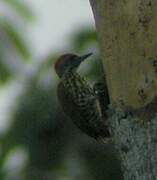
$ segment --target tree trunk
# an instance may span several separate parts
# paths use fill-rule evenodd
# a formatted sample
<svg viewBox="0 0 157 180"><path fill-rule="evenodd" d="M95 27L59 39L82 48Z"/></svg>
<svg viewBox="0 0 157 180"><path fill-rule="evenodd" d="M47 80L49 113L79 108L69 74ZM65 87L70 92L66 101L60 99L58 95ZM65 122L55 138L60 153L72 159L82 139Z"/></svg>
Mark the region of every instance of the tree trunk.
<svg viewBox="0 0 157 180"><path fill-rule="evenodd" d="M108 88L112 106L109 113L109 125L115 146L118 150L121 158L123 174L125 180L157 180L157 118L155 114L157 111L157 80L156 82L157 74L157 0L90 0L93 11L100 44L102 58L106 76Z"/></svg>
<svg viewBox="0 0 157 180"><path fill-rule="evenodd" d="M150 122L144 123L138 119L133 117L130 115L126 116L126 114L120 110L116 110L116 111L112 109L111 111L110 109L110 116L109 123L113 137L114 142L117 149L120 155L121 159L122 170L124 177L125 180L157 180L157 117L151 120Z"/></svg>

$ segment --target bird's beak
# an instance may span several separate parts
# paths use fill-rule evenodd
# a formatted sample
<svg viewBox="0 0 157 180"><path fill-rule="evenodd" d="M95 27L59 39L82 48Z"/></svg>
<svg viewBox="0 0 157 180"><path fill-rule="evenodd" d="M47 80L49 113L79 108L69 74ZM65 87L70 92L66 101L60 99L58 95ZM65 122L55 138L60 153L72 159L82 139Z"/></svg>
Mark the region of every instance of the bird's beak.
<svg viewBox="0 0 157 180"><path fill-rule="evenodd" d="M80 56L80 60L81 62L86 59L94 53L90 53Z"/></svg>
<svg viewBox="0 0 157 180"><path fill-rule="evenodd" d="M73 62L72 66L76 68L77 69L82 62L83 61L87 58L93 54L94 53L89 53L81 56L77 56L76 59L77 60Z"/></svg>

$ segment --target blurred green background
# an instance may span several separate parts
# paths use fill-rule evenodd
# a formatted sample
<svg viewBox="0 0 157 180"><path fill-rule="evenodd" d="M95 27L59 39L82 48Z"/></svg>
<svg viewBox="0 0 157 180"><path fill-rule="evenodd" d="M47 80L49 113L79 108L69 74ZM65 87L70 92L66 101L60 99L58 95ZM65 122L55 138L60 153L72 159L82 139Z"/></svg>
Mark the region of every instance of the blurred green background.
<svg viewBox="0 0 157 180"><path fill-rule="evenodd" d="M68 38L64 38L67 42L62 47L62 39L58 39L58 48L61 44L62 49L58 50L49 45L47 52L40 53L40 49L45 49L45 44L39 43L40 47L38 51L33 48L32 42L31 27L38 23L38 13L35 12L35 7L30 4L27 0L23 1L19 0L1 0L0 5L0 95L0 180L85 180L123 180L120 168L120 164L116 153L113 148L112 144L105 145L98 143L93 139L79 131L63 113L58 103L56 92L57 85L59 80L53 70L53 65L57 57L63 53L70 52L81 54L88 52L94 52L94 56L80 67L80 73L88 79L91 84L101 77L102 72L102 68L99 55L96 32L95 33L94 25L80 22L77 28L70 27ZM62 21L56 22L52 22L55 17L45 20L56 25L48 31L60 31ZM54 38L47 34L41 35L53 42ZM62 12L64 9L64 2L60 2L62 5ZM70 12L70 1L67 0L69 8ZM81 12L81 6L76 8ZM45 8L43 12L47 12ZM89 3L87 8L90 8ZM76 17L71 14L72 17ZM38 42L36 44L38 48Z"/></svg>

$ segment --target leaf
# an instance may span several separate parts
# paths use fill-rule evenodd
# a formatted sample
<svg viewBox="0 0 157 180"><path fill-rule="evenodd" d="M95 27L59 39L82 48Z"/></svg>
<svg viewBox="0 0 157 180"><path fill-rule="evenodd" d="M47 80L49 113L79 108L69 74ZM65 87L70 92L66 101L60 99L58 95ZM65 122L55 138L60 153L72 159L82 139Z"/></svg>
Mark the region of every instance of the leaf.
<svg viewBox="0 0 157 180"><path fill-rule="evenodd" d="M30 57L30 53L22 36L18 31L16 27L15 29L15 26L8 21L4 20L1 19L0 22L0 28L3 30L7 37L14 46L16 49L18 53L22 55L24 59L29 59Z"/></svg>
<svg viewBox="0 0 157 180"><path fill-rule="evenodd" d="M34 19L34 17L32 11L30 9L23 1L19 0L0 0L2 1L6 4L10 5L13 9L14 8L17 13L20 13L18 14L24 18L29 21Z"/></svg>
<svg viewBox="0 0 157 180"><path fill-rule="evenodd" d="M2 84L9 80L11 76L11 73L10 72L5 65L0 62L0 84Z"/></svg>
<svg viewBox="0 0 157 180"><path fill-rule="evenodd" d="M11 72L3 62L2 57L3 59L2 54L0 54L0 85L6 83L12 76L13 78L13 74Z"/></svg>

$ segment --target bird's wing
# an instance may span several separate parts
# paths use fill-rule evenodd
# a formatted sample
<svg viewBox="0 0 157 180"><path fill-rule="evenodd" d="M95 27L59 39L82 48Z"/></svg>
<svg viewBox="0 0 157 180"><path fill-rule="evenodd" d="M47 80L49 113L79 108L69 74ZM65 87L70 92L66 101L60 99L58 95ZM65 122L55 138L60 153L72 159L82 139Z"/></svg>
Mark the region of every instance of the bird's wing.
<svg viewBox="0 0 157 180"><path fill-rule="evenodd" d="M106 117L106 111L108 108L108 106L110 103L108 91L106 84L105 84L106 82L101 81L96 83L95 83L93 87L96 98L98 102L97 104L99 104L100 110L103 117Z"/></svg>

